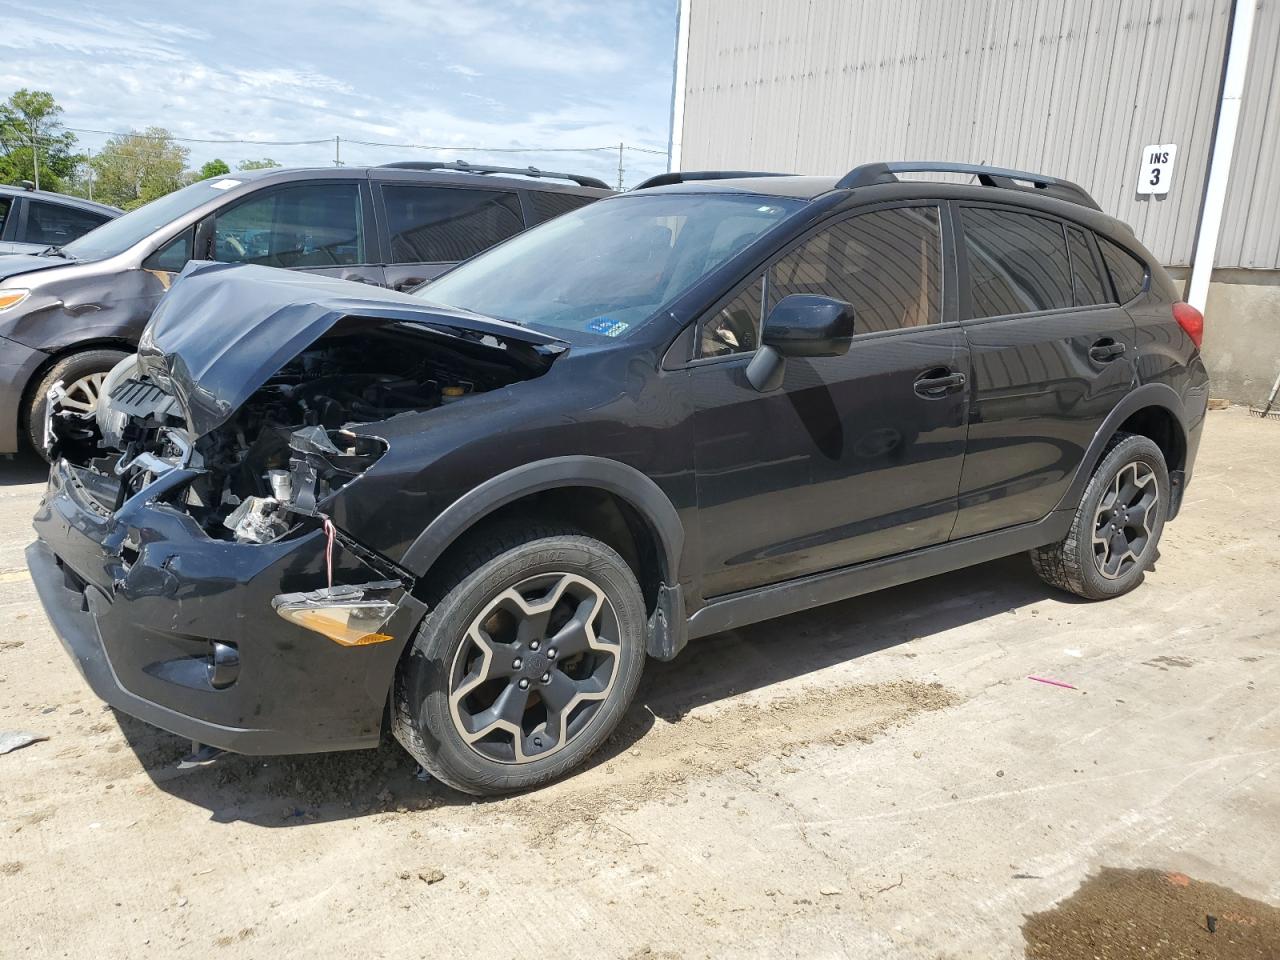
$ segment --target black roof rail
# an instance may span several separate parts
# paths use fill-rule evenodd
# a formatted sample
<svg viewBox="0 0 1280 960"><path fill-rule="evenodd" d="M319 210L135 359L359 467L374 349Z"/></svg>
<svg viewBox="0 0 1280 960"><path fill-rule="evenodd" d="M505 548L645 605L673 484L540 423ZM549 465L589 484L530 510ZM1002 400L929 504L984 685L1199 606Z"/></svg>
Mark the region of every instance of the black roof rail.
<svg viewBox="0 0 1280 960"><path fill-rule="evenodd" d="M854 168L837 182L836 189L845 189L897 182L899 173L949 173L973 175L983 186L1022 190L1040 190L1052 196L1099 210L1100 206L1084 188L1070 181L1042 174L986 165L935 161L897 161L868 163ZM1030 187L1021 187L1017 181L1028 183Z"/></svg>
<svg viewBox="0 0 1280 960"><path fill-rule="evenodd" d="M480 174L495 174L518 175L536 178L566 180L585 187L611 189L608 184L598 178L582 175L542 170L531 166L522 168L518 167L472 164L462 160L448 162L442 161L406 161L394 162L380 165L387 168L428 171L444 170Z"/></svg>
<svg viewBox="0 0 1280 960"><path fill-rule="evenodd" d="M784 173L760 171L673 171L652 176L631 189L636 190L689 182L762 177L788 176Z"/></svg>

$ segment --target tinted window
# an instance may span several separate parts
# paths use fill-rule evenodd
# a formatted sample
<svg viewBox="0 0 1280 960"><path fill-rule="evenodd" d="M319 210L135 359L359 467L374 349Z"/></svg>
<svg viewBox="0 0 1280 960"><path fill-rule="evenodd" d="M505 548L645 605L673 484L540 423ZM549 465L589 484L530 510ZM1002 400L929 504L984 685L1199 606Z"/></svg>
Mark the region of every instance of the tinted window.
<svg viewBox="0 0 1280 960"><path fill-rule="evenodd" d="M0 235L2 235L4 227L11 205L11 199L4 197L0 197Z"/></svg>
<svg viewBox="0 0 1280 960"><path fill-rule="evenodd" d="M284 268L332 266L365 262L359 188L355 183L319 182L300 186L265 191L217 216L214 239L214 259L225 262L253 263Z"/></svg>
<svg viewBox="0 0 1280 960"><path fill-rule="evenodd" d="M1114 302L1109 289L1100 271L1091 246L1085 234L1077 228L1069 227L1067 231L1072 268L1072 276L1075 306L1085 306L1103 304Z"/></svg>
<svg viewBox="0 0 1280 960"><path fill-rule="evenodd" d="M1102 237L1097 237L1099 246L1116 290L1119 302L1125 303L1139 296L1146 287L1147 273L1145 265L1125 250Z"/></svg>
<svg viewBox="0 0 1280 960"><path fill-rule="evenodd" d="M856 333L878 332L939 322L941 311L941 245L937 207L928 206L891 209L854 216L816 234L777 262L769 272L768 295L770 307L789 294L816 294L850 302L854 307Z"/></svg>
<svg viewBox="0 0 1280 960"><path fill-rule="evenodd" d="M590 204L522 233L413 292L423 300L552 329L558 334L574 332L596 338L628 336L745 245L757 239L804 205L800 200L739 194L667 194L642 191Z"/></svg>
<svg viewBox="0 0 1280 960"><path fill-rule="evenodd" d="M20 239L28 243L56 245L60 246L76 239L110 219L103 215L59 204L28 200L25 235Z"/></svg>
<svg viewBox="0 0 1280 960"><path fill-rule="evenodd" d="M529 195L536 215L539 222L549 220L593 202L597 198L561 192L531 191Z"/></svg>
<svg viewBox="0 0 1280 960"><path fill-rule="evenodd" d="M180 272L191 258L194 230L194 226L175 237L145 260L143 266L147 269L169 272Z"/></svg>
<svg viewBox="0 0 1280 960"><path fill-rule="evenodd" d="M752 281L727 304L710 317L703 321L700 332L698 357L712 357L754 351L758 343L758 333L761 321L763 277L757 277Z"/></svg>
<svg viewBox="0 0 1280 960"><path fill-rule="evenodd" d="M396 184L387 184L382 187L391 238L391 263L454 262L466 259L520 232L524 227L517 195L507 192Z"/></svg>
<svg viewBox="0 0 1280 960"><path fill-rule="evenodd" d="M961 211L969 272L973 317L980 318L1072 307L1074 303L1070 262L1063 226L1060 222L1009 211L967 207Z"/></svg>

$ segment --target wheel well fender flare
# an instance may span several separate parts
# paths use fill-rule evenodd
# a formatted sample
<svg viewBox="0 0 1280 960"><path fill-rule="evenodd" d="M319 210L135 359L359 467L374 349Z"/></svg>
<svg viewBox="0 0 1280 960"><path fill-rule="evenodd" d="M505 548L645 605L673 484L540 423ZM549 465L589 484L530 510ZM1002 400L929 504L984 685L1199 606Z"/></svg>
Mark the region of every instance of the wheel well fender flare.
<svg viewBox="0 0 1280 960"><path fill-rule="evenodd" d="M1189 431L1185 414L1185 406L1181 397L1172 387L1162 383L1148 383L1140 386L1131 392L1112 409L1096 432L1083 457L1072 482L1054 510L1074 509L1103 455L1110 440L1124 423L1134 414L1144 409L1155 407L1163 408L1169 412L1181 433L1184 444Z"/></svg>
<svg viewBox="0 0 1280 960"><path fill-rule="evenodd" d="M684 546L684 529L674 505L654 481L636 469L618 461L594 456L572 455L536 461L511 469L480 484L456 500L436 517L411 544L401 561L401 566L421 577L457 538L494 511L523 497L558 487L583 486L599 488L624 500L647 522L656 536L663 581L672 588L679 583L680 561Z"/></svg>

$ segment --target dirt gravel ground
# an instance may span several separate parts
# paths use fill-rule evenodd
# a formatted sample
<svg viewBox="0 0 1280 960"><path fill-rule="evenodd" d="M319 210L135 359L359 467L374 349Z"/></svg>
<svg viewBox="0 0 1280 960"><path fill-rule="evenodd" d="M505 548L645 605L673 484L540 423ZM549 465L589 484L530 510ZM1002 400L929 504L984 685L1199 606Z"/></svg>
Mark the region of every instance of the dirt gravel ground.
<svg viewBox="0 0 1280 960"><path fill-rule="evenodd" d="M653 664L624 727L586 773L537 793L480 804L418 779L398 747L341 755L261 759L231 757L204 771L175 770L186 743L105 709L88 690L44 621L21 557L43 478L34 461L0 462L0 730L26 730L49 738L0 757L0 957L218 957L502 958L901 957L931 958L1276 956L1274 908L1280 899L1280 426L1234 409L1212 413L1183 516L1167 528L1158 567L1135 594L1103 604L1083 604L1043 586L1020 556L699 641L673 664ZM1076 690L1028 680L1029 674L1072 684Z"/></svg>

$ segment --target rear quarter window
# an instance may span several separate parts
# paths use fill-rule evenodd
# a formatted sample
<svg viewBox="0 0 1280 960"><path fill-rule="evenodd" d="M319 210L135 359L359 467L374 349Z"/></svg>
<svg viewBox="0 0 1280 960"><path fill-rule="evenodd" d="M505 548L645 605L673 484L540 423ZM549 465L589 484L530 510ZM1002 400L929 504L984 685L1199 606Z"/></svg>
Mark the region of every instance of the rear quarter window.
<svg viewBox="0 0 1280 960"><path fill-rule="evenodd" d="M1138 297L1146 288L1149 272L1146 265L1125 249L1099 235L1098 243L1120 303L1126 303Z"/></svg>
<svg viewBox="0 0 1280 960"><path fill-rule="evenodd" d="M529 195L538 222L544 222L552 219L593 202L598 198L562 192L540 191L531 191Z"/></svg>

